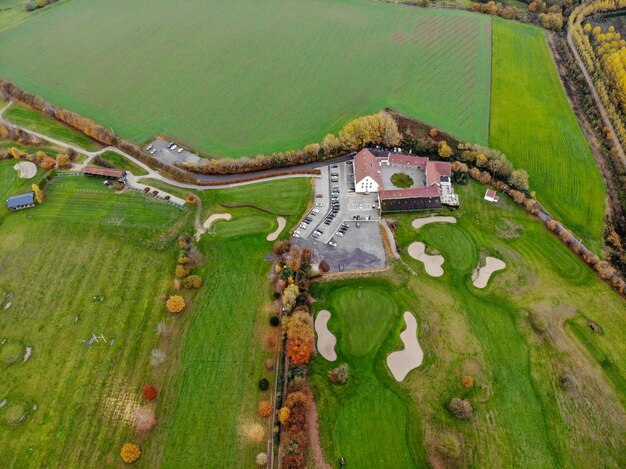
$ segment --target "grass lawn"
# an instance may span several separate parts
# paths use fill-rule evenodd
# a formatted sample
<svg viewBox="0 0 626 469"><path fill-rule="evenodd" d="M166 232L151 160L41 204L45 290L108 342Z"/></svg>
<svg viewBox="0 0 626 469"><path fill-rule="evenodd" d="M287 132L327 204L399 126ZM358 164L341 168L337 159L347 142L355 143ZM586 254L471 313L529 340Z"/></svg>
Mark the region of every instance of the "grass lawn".
<svg viewBox="0 0 626 469"><path fill-rule="evenodd" d="M313 384L320 417L320 430L327 461L333 464L340 456L360 467L423 467L428 459L434 466L452 461L436 448L444 438L453 437L460 443L459 454L451 460L460 467L623 467L626 462L622 442L626 432L625 404L626 378L626 304L537 221L504 197L496 206L481 200L485 187L474 183L457 189L463 203L457 212L439 211L457 218L458 224L429 224L416 231L410 221L427 213L395 215L397 241L403 257L383 277L326 282L314 286L315 310L330 309L329 329L337 335L338 361L330 363L318 356L313 363ZM425 355L422 365L398 385L386 367L386 354L403 347L397 336L405 327L400 315L406 310L413 311L418 322L418 338ZM429 278L421 264L405 252L413 241L421 241L445 257L443 277ZM474 267L488 255L506 261L506 269L495 274L484 291L473 287L471 279ZM471 421L458 421L445 408L451 397L470 398L475 411ZM349 384L342 388L327 381L328 370L347 361L352 370ZM533 315L547 320L547 332L537 332L530 323ZM465 374L474 376L475 388L466 391L459 383ZM603 334L593 333L586 324L589 319L601 325ZM388 435L403 441L401 450L394 441L387 442ZM353 343L359 335L363 349ZM572 387L562 385L565 376ZM368 355L358 355L369 347Z"/></svg>
<svg viewBox="0 0 626 469"><path fill-rule="evenodd" d="M529 172L531 189L536 190L539 201L556 217L583 239L584 243L597 252L601 252L605 201L605 191L602 179L588 145L563 89L545 39L543 29L494 18L493 25L493 53L490 145L504 152L516 167L525 169Z"/></svg>
<svg viewBox="0 0 626 469"><path fill-rule="evenodd" d="M1 363L0 400L8 397L9 403L21 403L27 410L26 420L14 428L0 423L1 454L4 467L84 466L113 467L120 465L119 450L122 443L135 438L127 421L133 407L139 403L141 386L159 374L148 366L149 353L156 345L155 325L164 316L162 296L170 289L171 278L163 273L174 270L176 251L171 244L171 227L180 227L186 218L183 212L165 204L157 204L136 193L119 195L101 189L101 181L72 176L53 183L47 189L47 202L42 206L3 216L0 225L0 289L3 302L7 293L12 293L12 305L0 315L0 338L8 340L0 349L0 355L20 355L14 364ZM93 334L104 335L109 343L83 344ZM33 348L29 360L22 363L27 346ZM123 213L115 222L115 229L111 229L114 213ZM93 295L104 295L104 302L94 301Z"/></svg>
<svg viewBox="0 0 626 469"><path fill-rule="evenodd" d="M113 151L106 151L99 156L112 164L116 167L114 168L130 171L133 175L138 176L142 176L148 174L146 170L141 167L118 153Z"/></svg>
<svg viewBox="0 0 626 469"><path fill-rule="evenodd" d="M328 328L338 336L337 361L330 363L321 358L315 359L312 369L312 379L320 420L321 440L326 452L328 462L335 463L343 456L351 466L376 468L389 467L423 467L425 463L423 447L418 437L419 425L410 409L412 403L408 394L400 390L387 369L385 359L386 355L394 349L398 349L399 334L403 327L402 312L408 309L412 310L417 304L409 292L395 289L391 283L383 280L351 280L342 282L317 284L312 292L316 298L315 310L328 309L332 314ZM345 387L332 385L326 378L329 371L345 361L350 365L349 385Z"/></svg>
<svg viewBox="0 0 626 469"><path fill-rule="evenodd" d="M83 134L60 123L56 120L37 111L17 103L14 103L4 112L3 117L17 125L30 129L66 143L72 144L89 151L93 151L98 150L101 146Z"/></svg>
<svg viewBox="0 0 626 469"><path fill-rule="evenodd" d="M160 460L162 467L254 467L254 455L266 449L266 444L251 444L239 435L242 425L253 422L264 423L257 415L258 401L269 397L258 390L257 383L261 377L274 378L263 366L264 360L274 355L263 346L263 337L269 329L269 306L272 298L267 276L271 264L264 258L273 245L264 238L276 228L275 216L251 208L225 209L216 204L220 201L257 203L271 210L291 213L286 226L293 224L302 213L311 194L311 185L308 179L286 179L229 189L201 192L207 215L216 212L230 212L234 218L230 221L218 221L210 232L201 238L199 248L208 258L200 272L206 284L194 299L193 310L185 318L185 337L181 352L181 369L175 392L175 402L163 434L156 437L146 456L147 463L156 465ZM289 236L286 230L281 237Z"/></svg>
<svg viewBox="0 0 626 469"><path fill-rule="evenodd" d="M388 106L423 120L464 139L485 144L488 139L490 80L491 20L488 16L448 10L423 9L357 0L272 0L261 3L249 0L192 0L181 5L164 0L139 0L130 4L121 0L87 1L79 0L68 3L0 35L0 75L66 108L92 118L133 141L143 142L160 133L171 135L193 148L221 156L241 156L299 148L337 130L351 118L379 111Z"/></svg>
<svg viewBox="0 0 626 469"><path fill-rule="evenodd" d="M0 162L0 218L9 211L6 206L6 199L11 196L20 194L31 191L31 187L33 183L38 183L45 172L38 168L36 176L31 179L20 179L14 167L19 161L13 160L5 160Z"/></svg>

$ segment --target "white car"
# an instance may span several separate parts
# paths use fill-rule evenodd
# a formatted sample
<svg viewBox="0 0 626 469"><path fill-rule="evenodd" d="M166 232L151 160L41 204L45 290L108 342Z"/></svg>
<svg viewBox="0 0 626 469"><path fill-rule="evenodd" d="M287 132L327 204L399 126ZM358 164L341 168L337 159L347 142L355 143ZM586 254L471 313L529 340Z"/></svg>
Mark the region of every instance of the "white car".
<svg viewBox="0 0 626 469"><path fill-rule="evenodd" d="M332 247L336 247L337 245L337 243L332 239L328 241L328 245Z"/></svg>
<svg viewBox="0 0 626 469"><path fill-rule="evenodd" d="M300 238L300 233L297 231L296 231L293 233L293 237L296 238Z"/></svg>
<svg viewBox="0 0 626 469"><path fill-rule="evenodd" d="M344 233L340 231L339 231L334 234L340 237L343 237L344 235Z"/></svg>
<svg viewBox="0 0 626 469"><path fill-rule="evenodd" d="M180 153L184 151L184 148L182 147L180 147L177 152Z"/></svg>
<svg viewBox="0 0 626 469"><path fill-rule="evenodd" d="M302 229L306 229L308 226L308 224L304 222L303 222L298 226Z"/></svg>
<svg viewBox="0 0 626 469"><path fill-rule="evenodd" d="M318 214L320 212L319 209L315 208L313 208L311 212L311 213L316 214Z"/></svg>
<svg viewBox="0 0 626 469"><path fill-rule="evenodd" d="M170 147L170 149L175 150L177 149L177 145L176 144L172 144Z"/></svg>
<svg viewBox="0 0 626 469"><path fill-rule="evenodd" d="M323 203L319 202L318 202L314 205L317 207L323 207Z"/></svg>

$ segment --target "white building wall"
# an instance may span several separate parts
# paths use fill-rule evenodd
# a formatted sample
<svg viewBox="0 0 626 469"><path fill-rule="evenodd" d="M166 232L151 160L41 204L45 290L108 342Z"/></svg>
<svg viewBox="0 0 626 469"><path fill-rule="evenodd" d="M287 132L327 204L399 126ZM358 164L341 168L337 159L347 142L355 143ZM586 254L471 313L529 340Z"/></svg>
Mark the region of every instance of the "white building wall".
<svg viewBox="0 0 626 469"><path fill-rule="evenodd" d="M378 192L379 188L377 182L370 177L368 175L360 181L357 181L355 185L355 192L360 193L367 193Z"/></svg>

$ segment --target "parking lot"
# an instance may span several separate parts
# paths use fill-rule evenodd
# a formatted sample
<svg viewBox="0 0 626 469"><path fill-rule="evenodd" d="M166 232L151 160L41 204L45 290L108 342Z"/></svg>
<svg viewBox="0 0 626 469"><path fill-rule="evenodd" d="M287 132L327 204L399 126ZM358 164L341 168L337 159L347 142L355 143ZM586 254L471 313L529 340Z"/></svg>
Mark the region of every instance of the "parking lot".
<svg viewBox="0 0 626 469"><path fill-rule="evenodd" d="M326 259L329 263L332 271L362 270L383 268L385 264L385 254L379 227L379 212L377 208L378 199L376 194L358 194L354 192L354 181L352 160L342 163L321 167L321 177L315 181L315 206L303 219L294 232L294 243L311 248L322 259Z"/></svg>
<svg viewBox="0 0 626 469"><path fill-rule="evenodd" d="M160 137L157 138L146 147L146 150L156 158L163 162L174 166L176 163L183 164L189 162L195 163L199 162L203 159L179 143L172 141L168 141Z"/></svg>

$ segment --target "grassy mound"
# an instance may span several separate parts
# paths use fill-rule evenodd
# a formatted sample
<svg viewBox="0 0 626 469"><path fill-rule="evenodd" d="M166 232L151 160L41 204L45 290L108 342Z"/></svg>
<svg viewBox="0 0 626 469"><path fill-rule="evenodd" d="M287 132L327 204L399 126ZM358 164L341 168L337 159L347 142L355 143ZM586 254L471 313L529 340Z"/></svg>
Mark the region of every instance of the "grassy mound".
<svg viewBox="0 0 626 469"><path fill-rule="evenodd" d="M414 182L412 178L408 174L404 173L397 173L391 176L391 181L393 185L399 188L407 188L412 186Z"/></svg>
<svg viewBox="0 0 626 469"><path fill-rule="evenodd" d="M23 358L24 352L24 348L23 344L18 341L14 340L8 340L2 345L0 345L0 363L6 366L13 364L19 361Z"/></svg>
<svg viewBox="0 0 626 469"><path fill-rule="evenodd" d="M21 403L9 403L3 408L1 413L4 423L10 426L15 426L21 423L26 419L27 413L27 409L25 405Z"/></svg>

